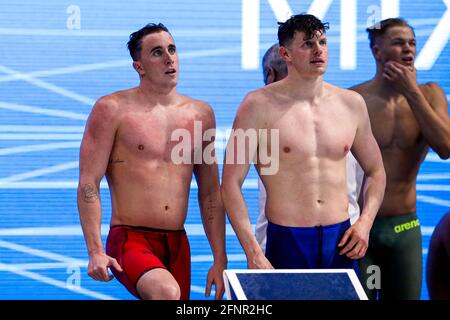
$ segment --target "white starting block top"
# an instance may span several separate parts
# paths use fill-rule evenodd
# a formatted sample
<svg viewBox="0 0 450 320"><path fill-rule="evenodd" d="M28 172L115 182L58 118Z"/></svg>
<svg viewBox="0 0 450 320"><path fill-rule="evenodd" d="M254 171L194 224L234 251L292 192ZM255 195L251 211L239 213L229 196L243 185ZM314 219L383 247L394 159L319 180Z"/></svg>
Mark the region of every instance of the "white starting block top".
<svg viewBox="0 0 450 320"><path fill-rule="evenodd" d="M224 275L225 289L227 300L368 300L364 290L354 270L352 269L279 269L275 270L265 269L254 269L250 270L225 270Z"/></svg>

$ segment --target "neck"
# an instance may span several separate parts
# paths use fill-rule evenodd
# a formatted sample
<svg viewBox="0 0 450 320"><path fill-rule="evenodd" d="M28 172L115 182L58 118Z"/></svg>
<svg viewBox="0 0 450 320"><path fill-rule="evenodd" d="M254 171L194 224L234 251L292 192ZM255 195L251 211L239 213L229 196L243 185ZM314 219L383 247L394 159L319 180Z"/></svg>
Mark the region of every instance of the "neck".
<svg viewBox="0 0 450 320"><path fill-rule="evenodd" d="M288 75L285 80L289 91L289 94L298 100L307 100L312 102L323 95L323 87L324 83L322 75L314 77L305 77L297 73L293 73Z"/></svg>
<svg viewBox="0 0 450 320"><path fill-rule="evenodd" d="M373 80L372 80L374 84L379 90L381 92L386 96L393 97L400 95L400 93L393 88L392 84L387 81L383 76L383 70L382 66L378 65L377 67L377 71Z"/></svg>
<svg viewBox="0 0 450 320"><path fill-rule="evenodd" d="M146 101L152 104L157 105L168 105L173 102L177 95L176 86L172 85L165 85L163 86L148 82L141 79L138 89L141 94Z"/></svg>

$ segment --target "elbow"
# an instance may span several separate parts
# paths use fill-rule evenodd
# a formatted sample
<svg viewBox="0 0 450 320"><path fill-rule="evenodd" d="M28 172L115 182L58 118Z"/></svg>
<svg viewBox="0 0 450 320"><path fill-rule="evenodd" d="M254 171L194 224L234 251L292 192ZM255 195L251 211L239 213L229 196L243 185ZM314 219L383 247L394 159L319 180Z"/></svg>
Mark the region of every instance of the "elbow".
<svg viewBox="0 0 450 320"><path fill-rule="evenodd" d="M384 195L386 188L386 179L387 181L386 174L384 168L382 169L384 170L380 170L377 176L376 180L379 187L379 191L384 197Z"/></svg>
<svg viewBox="0 0 450 320"><path fill-rule="evenodd" d="M227 203L229 204L232 198L233 198L233 194L239 190L239 184L234 181L233 180L224 178L220 187L221 196L222 198L223 203L227 208Z"/></svg>
<svg viewBox="0 0 450 320"><path fill-rule="evenodd" d="M87 190L99 192L97 191L100 189L101 177L96 178L80 176L80 177L77 189L78 194Z"/></svg>
<svg viewBox="0 0 450 320"><path fill-rule="evenodd" d="M446 160L450 158L450 143L446 145L444 145L434 149L435 151L442 160Z"/></svg>
<svg viewBox="0 0 450 320"><path fill-rule="evenodd" d="M223 207L226 215L228 215L229 209L228 211L229 205L229 199L230 199L227 187L225 186L227 185L222 184L220 188L220 193Z"/></svg>
<svg viewBox="0 0 450 320"><path fill-rule="evenodd" d="M229 184L227 182L223 181L221 186L220 187L220 191L222 200L224 204L226 203L228 198L229 192Z"/></svg>
<svg viewBox="0 0 450 320"><path fill-rule="evenodd" d="M446 160L450 158L450 148L446 148L443 152L438 153L439 156L442 160Z"/></svg>
<svg viewBox="0 0 450 320"><path fill-rule="evenodd" d="M374 174L367 174L367 178L372 178L375 183L380 186L380 189L382 189L384 194L384 192L386 187L386 180L387 180L386 176L386 172L382 163L377 169L377 170L372 173Z"/></svg>
<svg viewBox="0 0 450 320"><path fill-rule="evenodd" d="M385 192L387 181L387 177L386 172L384 168L385 167L383 167L380 174L381 176L382 185L383 195Z"/></svg>

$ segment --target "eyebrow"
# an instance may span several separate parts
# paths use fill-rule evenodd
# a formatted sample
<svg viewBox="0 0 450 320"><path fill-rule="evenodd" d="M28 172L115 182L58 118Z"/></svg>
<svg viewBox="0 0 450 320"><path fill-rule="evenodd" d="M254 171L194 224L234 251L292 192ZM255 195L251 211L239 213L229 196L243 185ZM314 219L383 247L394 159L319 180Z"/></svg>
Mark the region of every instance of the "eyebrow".
<svg viewBox="0 0 450 320"><path fill-rule="evenodd" d="M311 38L308 39L304 38L302 40L304 43L309 41L313 41L314 38L317 38L317 41L327 40L327 37L324 35L322 35L318 37L315 36Z"/></svg>
<svg viewBox="0 0 450 320"><path fill-rule="evenodd" d="M392 41L416 41L415 37L411 38L395 37L390 40Z"/></svg>
<svg viewBox="0 0 450 320"><path fill-rule="evenodd" d="M163 49L163 47L161 46L157 46L153 48L150 50L150 54L151 53L159 49ZM177 47L173 44L171 44L167 46L169 47L167 48L175 48Z"/></svg>
<svg viewBox="0 0 450 320"><path fill-rule="evenodd" d="M151 53L159 49L162 49L162 46L157 46L153 48L150 50L150 54Z"/></svg>

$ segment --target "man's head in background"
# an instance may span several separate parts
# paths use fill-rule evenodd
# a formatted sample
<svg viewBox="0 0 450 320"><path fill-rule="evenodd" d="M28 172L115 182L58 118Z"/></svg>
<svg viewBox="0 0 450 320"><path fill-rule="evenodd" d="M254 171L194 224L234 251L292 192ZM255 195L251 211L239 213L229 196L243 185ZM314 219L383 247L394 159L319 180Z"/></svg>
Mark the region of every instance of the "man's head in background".
<svg viewBox="0 0 450 320"><path fill-rule="evenodd" d="M264 82L266 85L281 80L287 76L287 66L285 62L281 57L279 53L279 44L274 44L267 50L263 57L262 62Z"/></svg>

